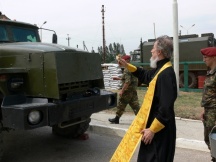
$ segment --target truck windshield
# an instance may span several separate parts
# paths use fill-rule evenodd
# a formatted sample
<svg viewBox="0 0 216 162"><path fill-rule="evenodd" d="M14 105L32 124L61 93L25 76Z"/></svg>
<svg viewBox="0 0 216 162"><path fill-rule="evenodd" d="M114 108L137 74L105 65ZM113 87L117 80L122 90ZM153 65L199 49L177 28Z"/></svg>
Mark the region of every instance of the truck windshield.
<svg viewBox="0 0 216 162"><path fill-rule="evenodd" d="M22 28L16 27L12 27L12 30L15 43L16 42L38 42L37 40L37 36L36 38L37 34L36 31L32 29Z"/></svg>
<svg viewBox="0 0 216 162"><path fill-rule="evenodd" d="M0 26L0 42L8 42L9 41L6 30L4 26Z"/></svg>

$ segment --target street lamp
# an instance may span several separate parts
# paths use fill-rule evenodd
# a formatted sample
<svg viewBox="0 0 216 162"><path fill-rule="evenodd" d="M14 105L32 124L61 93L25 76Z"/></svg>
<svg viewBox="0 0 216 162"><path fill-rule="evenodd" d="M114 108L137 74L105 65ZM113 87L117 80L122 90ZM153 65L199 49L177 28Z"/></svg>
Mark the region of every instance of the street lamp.
<svg viewBox="0 0 216 162"><path fill-rule="evenodd" d="M47 23L47 21L43 21L45 22L40 26L41 30L41 43L42 41L42 26Z"/></svg>
<svg viewBox="0 0 216 162"><path fill-rule="evenodd" d="M194 26L196 25L194 23L191 27L187 28L184 28L181 24L180 27L181 27L186 30L187 30L187 36L188 34L189 29L190 29Z"/></svg>

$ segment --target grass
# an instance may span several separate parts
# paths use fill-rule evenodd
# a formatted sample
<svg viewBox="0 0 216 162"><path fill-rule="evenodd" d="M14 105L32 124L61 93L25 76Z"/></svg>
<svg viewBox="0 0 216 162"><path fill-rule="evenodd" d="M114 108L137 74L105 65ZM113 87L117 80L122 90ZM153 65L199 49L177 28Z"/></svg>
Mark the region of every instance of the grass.
<svg viewBox="0 0 216 162"><path fill-rule="evenodd" d="M200 120L200 114L203 109L200 105L202 94L201 92L185 92L179 91L179 94L177 98L174 106L175 112L175 116L178 117L190 119ZM141 106L143 101L143 100L146 90L137 90L138 94L139 102ZM129 113L133 113L132 110L128 104L125 111ZM114 109L110 109L109 111L116 111L116 108L112 108ZM114 92L118 92L120 91L116 91Z"/></svg>
<svg viewBox="0 0 216 162"><path fill-rule="evenodd" d="M176 116L184 118L193 119L199 120L200 118L200 114L203 109L200 105L201 99L202 97L202 93L200 92L182 92L180 91L179 95L175 103L175 110Z"/></svg>

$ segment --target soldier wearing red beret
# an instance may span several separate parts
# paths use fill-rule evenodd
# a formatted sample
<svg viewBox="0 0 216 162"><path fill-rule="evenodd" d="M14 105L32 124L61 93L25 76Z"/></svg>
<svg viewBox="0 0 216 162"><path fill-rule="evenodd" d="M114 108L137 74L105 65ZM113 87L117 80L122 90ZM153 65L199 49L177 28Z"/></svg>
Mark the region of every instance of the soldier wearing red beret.
<svg viewBox="0 0 216 162"><path fill-rule="evenodd" d="M130 56L129 55L125 55L121 57L122 59L126 60L130 60Z"/></svg>
<svg viewBox="0 0 216 162"><path fill-rule="evenodd" d="M119 92L119 99L117 108L116 117L108 119L109 121L110 122L114 124L119 124L119 120L122 115L124 112L127 105L129 104L133 110L135 115L137 114L140 108L137 92L138 81L137 77L133 76L125 67L124 70L123 74L121 78L117 77L112 78L115 80L121 80L122 82L122 88ZM120 58L123 59L127 62L129 63L130 61L130 57L129 55L125 55ZM119 64L120 66L122 65L120 64ZM118 58L117 59L118 61Z"/></svg>
<svg viewBox="0 0 216 162"><path fill-rule="evenodd" d="M209 134L210 134L212 129L216 124L216 47L210 47L202 49L201 48L201 52L203 56L203 60L208 68L210 69L207 73L204 85L202 98L201 102L201 106L205 108L201 114L201 120L203 121L204 127L204 140L207 145L209 149L211 149L210 144L209 138ZM215 162L216 162L216 161L215 157L212 157L212 161Z"/></svg>
<svg viewBox="0 0 216 162"><path fill-rule="evenodd" d="M209 48L205 48L201 49L201 53L205 56L211 57L212 56L216 56L216 47L207 47Z"/></svg>

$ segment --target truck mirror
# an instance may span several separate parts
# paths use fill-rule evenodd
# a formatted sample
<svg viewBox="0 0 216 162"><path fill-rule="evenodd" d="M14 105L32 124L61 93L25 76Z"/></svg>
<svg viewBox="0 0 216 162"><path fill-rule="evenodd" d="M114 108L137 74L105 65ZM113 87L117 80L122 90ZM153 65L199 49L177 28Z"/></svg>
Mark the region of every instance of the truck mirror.
<svg viewBox="0 0 216 162"><path fill-rule="evenodd" d="M52 39L52 43L57 44L57 36L54 32Z"/></svg>

